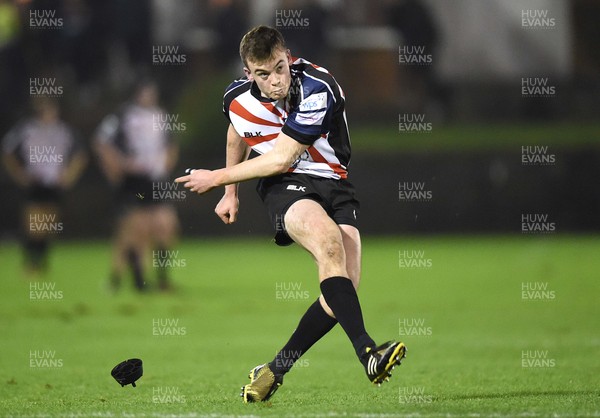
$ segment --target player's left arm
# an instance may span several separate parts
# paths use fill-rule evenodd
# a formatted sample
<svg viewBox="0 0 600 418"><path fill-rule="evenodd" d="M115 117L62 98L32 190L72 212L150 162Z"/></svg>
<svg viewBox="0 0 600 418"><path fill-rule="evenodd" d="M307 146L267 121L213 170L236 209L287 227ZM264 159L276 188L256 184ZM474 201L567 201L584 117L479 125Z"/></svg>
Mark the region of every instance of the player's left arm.
<svg viewBox="0 0 600 418"><path fill-rule="evenodd" d="M31 176L28 174L23 165L20 161L15 155L8 153L3 153L2 158L3 162L8 173L15 181L19 186L24 187L29 186L32 182Z"/></svg>
<svg viewBox="0 0 600 418"><path fill-rule="evenodd" d="M191 174L177 178L175 182L184 183L184 187L188 188L192 191L201 194L205 193L213 189L213 188L241 182L256 178L267 177L287 172L290 167L309 146L301 143L281 132L278 136L274 146L272 150L255 158L245 161L233 166L212 171L208 170L194 170Z"/></svg>
<svg viewBox="0 0 600 418"><path fill-rule="evenodd" d="M87 164L88 160L86 153L82 150L79 150L74 153L65 169L62 173L61 180L61 186L65 189L72 187L79 178Z"/></svg>
<svg viewBox="0 0 600 418"><path fill-rule="evenodd" d="M4 138L2 145L2 160L8 173L20 187L27 187L34 181L27 171L23 162L18 156L19 150L22 145L21 125L17 125L8 132Z"/></svg>
<svg viewBox="0 0 600 418"><path fill-rule="evenodd" d="M177 143L171 138L169 141L165 150L166 156L166 168L167 172L172 172L175 167L177 163L179 156L179 147Z"/></svg>
<svg viewBox="0 0 600 418"><path fill-rule="evenodd" d="M67 161L61 173L60 186L64 189L68 189L72 187L81 176L88 162L88 157L80 142L80 138L72 129L67 128L69 132L67 138L70 143L70 147L68 152Z"/></svg>

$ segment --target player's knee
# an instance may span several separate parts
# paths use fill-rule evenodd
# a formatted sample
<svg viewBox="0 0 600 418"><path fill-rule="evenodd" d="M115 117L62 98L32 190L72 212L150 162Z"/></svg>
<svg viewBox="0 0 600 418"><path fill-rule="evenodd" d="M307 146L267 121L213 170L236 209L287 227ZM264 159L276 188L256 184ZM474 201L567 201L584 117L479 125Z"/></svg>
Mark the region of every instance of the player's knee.
<svg viewBox="0 0 600 418"><path fill-rule="evenodd" d="M323 263L337 265L345 265L345 257L344 248L342 242L334 236L329 236L320 244L319 253L320 257L317 255L317 260Z"/></svg>

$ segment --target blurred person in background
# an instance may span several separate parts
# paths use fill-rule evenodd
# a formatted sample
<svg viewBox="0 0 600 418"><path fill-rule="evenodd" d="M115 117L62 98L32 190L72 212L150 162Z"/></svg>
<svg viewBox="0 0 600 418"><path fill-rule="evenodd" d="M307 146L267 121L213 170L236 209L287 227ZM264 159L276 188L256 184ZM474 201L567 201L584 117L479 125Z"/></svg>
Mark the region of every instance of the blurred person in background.
<svg viewBox="0 0 600 418"><path fill-rule="evenodd" d="M402 46L410 48L424 48L423 53L432 57L431 61L425 65L405 65L408 84L415 94L415 111L421 112L432 111L436 112L436 117L443 118L445 111L446 93L437 78L435 72L437 61L436 51L440 41L440 33L436 22L426 3L420 0L390 0L385 9L385 14L388 24L396 30L402 37Z"/></svg>
<svg viewBox="0 0 600 418"><path fill-rule="evenodd" d="M27 190L27 200L22 212L24 231L23 245L26 271L31 274L38 274L47 272L48 249L51 236L62 232L63 226L60 216L60 205L64 191L72 187L80 175L87 162L87 158L70 126L60 119L60 111L58 103L53 98L42 97L34 99L34 116L21 121L6 134L3 141L3 160L9 174L18 184Z"/></svg>
<svg viewBox="0 0 600 418"><path fill-rule="evenodd" d="M16 121L18 112L23 110L26 105L26 95L22 86L26 84L25 60L22 48L22 39L21 20L18 7L12 1L6 0L0 0L0 113L2 116L0 123L0 131L4 131L8 129L12 122ZM10 97L10 101L5 99Z"/></svg>
<svg viewBox="0 0 600 418"><path fill-rule="evenodd" d="M328 65L332 64L332 59L328 40L326 33L330 26L329 18L330 8L336 5L330 2L321 0L282 0L279 7L276 11L273 26L277 28L285 38L287 44L292 51L302 51L305 58L313 62L317 62L323 65ZM315 49L315 45L320 46Z"/></svg>
<svg viewBox="0 0 600 418"><path fill-rule="evenodd" d="M94 141L94 145L102 170L111 184L117 188L119 211L112 258L111 285L114 291L119 288L123 274L128 265L133 273L135 287L141 291L147 289L146 268L150 252L162 260L153 260L153 264L158 265L158 285L162 291L170 288L167 264L162 258L168 258L168 253L176 238L179 226L175 208L164 200L154 198L154 190L164 184L175 165L178 155L178 148L173 141L169 130L157 129L156 121L161 119L165 113L159 105L159 94L158 87L153 81L145 80L136 87L132 100L115 113L104 118L97 130Z"/></svg>
<svg viewBox="0 0 600 418"><path fill-rule="evenodd" d="M239 39L244 35L247 24L248 11L243 7L247 4L239 0L210 0L208 4L209 11L211 15L211 26L217 35L216 40L216 44L214 50L219 52L214 54L220 68L225 67L234 71L238 71L238 56L235 52L239 43Z"/></svg>

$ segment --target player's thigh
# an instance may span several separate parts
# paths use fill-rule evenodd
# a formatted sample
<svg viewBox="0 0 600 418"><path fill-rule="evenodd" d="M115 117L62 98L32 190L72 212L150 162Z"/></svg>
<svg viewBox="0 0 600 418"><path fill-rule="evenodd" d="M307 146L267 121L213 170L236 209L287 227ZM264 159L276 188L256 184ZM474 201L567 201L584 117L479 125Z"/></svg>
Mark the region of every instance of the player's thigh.
<svg viewBox="0 0 600 418"><path fill-rule="evenodd" d="M23 212L23 227L27 234L31 238L44 239L49 235L53 228L58 228L58 225L60 225L59 208L55 203L45 202L30 202L25 205Z"/></svg>
<svg viewBox="0 0 600 418"><path fill-rule="evenodd" d="M167 205L158 205L152 209L151 216L150 225L152 229L152 235L154 239L162 243L168 244L174 239L179 227L178 219L174 207Z"/></svg>
<svg viewBox="0 0 600 418"><path fill-rule="evenodd" d="M286 231L294 241L310 252L316 260L318 264L341 264L345 267L345 257L341 231L337 225L329 216L320 204L310 199L301 199L290 206L285 215L284 220Z"/></svg>
<svg viewBox="0 0 600 418"><path fill-rule="evenodd" d="M359 230L353 226L345 224L340 224L339 228L341 232L343 243L346 259L346 268L349 276L353 283L355 288L358 288L361 276L361 240Z"/></svg>
<svg viewBox="0 0 600 418"><path fill-rule="evenodd" d="M136 207L135 208L131 208L124 214L120 220L118 230L118 241L128 246L135 246L133 247L143 246L143 243L149 239L149 232L151 219L148 215L148 211L146 208Z"/></svg>

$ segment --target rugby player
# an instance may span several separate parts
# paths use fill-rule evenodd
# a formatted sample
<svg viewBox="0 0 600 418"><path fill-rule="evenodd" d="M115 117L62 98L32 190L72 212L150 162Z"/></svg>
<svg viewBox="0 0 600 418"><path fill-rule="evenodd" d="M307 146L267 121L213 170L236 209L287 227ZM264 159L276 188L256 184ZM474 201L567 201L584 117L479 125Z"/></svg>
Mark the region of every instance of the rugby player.
<svg viewBox="0 0 600 418"><path fill-rule="evenodd" d="M233 82L225 91L223 110L230 123L227 134L226 168L216 170L190 170L189 174L176 179L192 191L202 194L216 187L225 186L225 194L214 211L226 225L235 222L238 214L238 183L260 177L257 190L267 208L276 231L275 242L279 245L299 244L311 254L317 263L321 294L305 313L289 340L270 363L259 365L249 372L250 383L241 388L244 402L266 401L278 389L294 362L339 322L352 344L369 380L378 385L390 378L392 369L405 355L404 343L391 341L378 346L366 331L356 289L359 284L361 271L361 244L358 226L359 206L353 186L347 179L351 150L346 120L344 93L331 74L324 69L301 58L292 58L279 31L264 25L249 30L240 43L240 55L244 65L245 77ZM251 148L261 155L248 160Z"/></svg>
<svg viewBox="0 0 600 418"><path fill-rule="evenodd" d="M177 160L178 148L171 138L170 132L155 128L154 122L158 116L164 114L164 110L158 106L159 99L158 86L151 80L142 80L136 87L133 100L125 105L116 113L106 116L98 127L95 137L94 144L102 168L109 181L118 188L120 211L112 257L111 285L114 290L118 290L126 265L132 269L136 289L142 291L147 289L145 266L151 249L161 257L168 257L169 251L175 240L179 226L175 208L167 202L153 198L154 185L167 179ZM167 290L171 287L166 266L169 260L158 260L158 285L160 290Z"/></svg>
<svg viewBox="0 0 600 418"><path fill-rule="evenodd" d="M25 257L25 271L34 275L46 273L48 265L47 261L50 237L62 231L61 208L64 192L72 187L81 174L87 162L87 157L73 130L60 116L60 107L56 99L47 97L34 98L33 104L35 115L20 122L7 133L3 142L3 159L8 172L18 184L27 190L27 201L23 208L23 223L24 229L23 246Z"/></svg>

